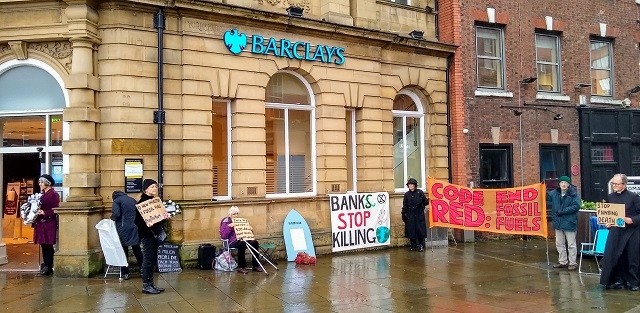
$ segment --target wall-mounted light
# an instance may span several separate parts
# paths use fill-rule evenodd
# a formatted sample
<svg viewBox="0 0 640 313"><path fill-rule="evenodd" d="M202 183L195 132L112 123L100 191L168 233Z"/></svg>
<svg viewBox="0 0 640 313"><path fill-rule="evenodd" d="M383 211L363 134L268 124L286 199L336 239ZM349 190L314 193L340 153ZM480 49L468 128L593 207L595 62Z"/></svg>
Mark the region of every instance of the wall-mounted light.
<svg viewBox="0 0 640 313"><path fill-rule="evenodd" d="M574 88L577 89L578 89L586 87L590 87L592 85L589 83L577 83Z"/></svg>
<svg viewBox="0 0 640 313"><path fill-rule="evenodd" d="M521 81L520 83L524 85L532 83L536 81L537 79L537 77L528 77L530 78L526 78L522 80Z"/></svg>
<svg viewBox="0 0 640 313"><path fill-rule="evenodd" d="M296 17L302 17L303 15L304 8L293 6L291 6L285 10L288 12L289 16Z"/></svg>
<svg viewBox="0 0 640 313"><path fill-rule="evenodd" d="M556 120L560 120L564 118L565 117L561 114L556 112L546 107L542 107L527 105L529 106L513 106L501 105L500 108L505 108L511 111L515 116L519 116L523 114L524 110L537 110L546 111L551 113L554 114L553 119Z"/></svg>
<svg viewBox="0 0 640 313"><path fill-rule="evenodd" d="M424 39L423 34L424 36L424 32L422 31L417 30L413 30L413 31L409 33L409 35L411 38L420 40Z"/></svg>
<svg viewBox="0 0 640 313"><path fill-rule="evenodd" d="M432 13L436 10L434 8L428 5L427 5L425 9L427 13Z"/></svg>

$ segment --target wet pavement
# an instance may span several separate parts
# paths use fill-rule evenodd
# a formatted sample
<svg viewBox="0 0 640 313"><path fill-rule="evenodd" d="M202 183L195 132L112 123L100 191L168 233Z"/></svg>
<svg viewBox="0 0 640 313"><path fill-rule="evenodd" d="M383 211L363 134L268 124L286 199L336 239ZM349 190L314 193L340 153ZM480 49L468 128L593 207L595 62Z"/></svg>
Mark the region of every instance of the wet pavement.
<svg viewBox="0 0 640 313"><path fill-rule="evenodd" d="M317 265L298 265L281 261L279 272L268 266L269 276L254 272L244 275L234 272L218 272L207 270L187 270L181 273L156 274L157 284L167 289L162 295L145 295L140 292L141 282L138 275L127 281L119 281L114 275L107 278L71 279L54 277L40 278L31 273L0 273L0 312L413 312L635 312L640 304L640 293L623 290L606 290L598 284L599 275L579 275L576 271L550 269L557 255L553 241L534 239L529 241L515 240L491 240L427 250L421 253L402 248L319 256ZM590 258L586 261L587 269L595 270L595 262ZM550 258L547 263L547 244Z"/></svg>

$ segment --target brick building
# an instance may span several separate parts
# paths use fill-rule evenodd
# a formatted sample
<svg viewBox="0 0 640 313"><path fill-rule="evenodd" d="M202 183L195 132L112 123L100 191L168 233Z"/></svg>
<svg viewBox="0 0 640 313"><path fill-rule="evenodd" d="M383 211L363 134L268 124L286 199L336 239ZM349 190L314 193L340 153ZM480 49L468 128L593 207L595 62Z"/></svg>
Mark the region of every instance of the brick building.
<svg viewBox="0 0 640 313"><path fill-rule="evenodd" d="M586 1L515 1L503 0L483 1L473 0L454 3L454 9L460 11L460 27L441 28L442 37L446 34L460 47L456 52L451 89L452 109L457 103L464 102L464 112L452 115L452 119L459 119L459 126L452 124L453 139L462 137L461 142L453 142L453 177L455 183L482 188L496 188L518 186L544 181L550 186L556 186L558 176L568 175L581 191L583 198L594 201L602 199L607 191L608 181L615 172L640 175L640 115L639 106L640 77L638 44L640 40L640 28L637 18L640 7L635 0L611 1L602 0Z"/></svg>
<svg viewBox="0 0 640 313"><path fill-rule="evenodd" d="M428 175L448 180L449 172L447 81L448 61L456 46L437 40L437 13L431 1L336 0L142 1L80 1L4 1L0 6L0 114L5 145L1 148L3 185L15 179L36 178L42 168L59 174L61 192L59 251L55 254L56 276L90 276L101 270L103 265L95 224L109 215L112 191L125 189L125 164L143 165L143 176L160 180L164 198L182 202L183 213L171 221L171 238L182 245L182 261L194 262L198 244L217 240L218 226L231 204L240 206L243 217L248 217L259 240L278 242L282 254L282 228L285 215L294 207L310 223L318 253L331 252L331 231L328 193L389 191L391 204L391 244L404 244L399 208L408 176L416 177L422 188ZM23 229L14 212L3 216L3 237L11 237ZM446 243L446 231L429 239ZM284 10L294 5L305 9L300 14ZM158 125L163 117L153 111L165 111L166 123ZM51 97L34 97L44 91L51 91ZM21 167L9 155L20 155ZM26 171L7 176L12 168ZM0 243L0 263L6 260ZM29 130L29 141L22 136ZM43 148L39 160L37 147Z"/></svg>

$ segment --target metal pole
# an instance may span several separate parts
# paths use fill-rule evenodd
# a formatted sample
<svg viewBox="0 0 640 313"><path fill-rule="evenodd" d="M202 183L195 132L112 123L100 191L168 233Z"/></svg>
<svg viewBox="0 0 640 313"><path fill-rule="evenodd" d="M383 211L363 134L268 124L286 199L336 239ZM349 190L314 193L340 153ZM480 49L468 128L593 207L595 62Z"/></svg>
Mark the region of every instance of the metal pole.
<svg viewBox="0 0 640 313"><path fill-rule="evenodd" d="M165 122L165 113L163 107L163 35L165 27L165 16L163 8L159 8L154 17L154 28L156 28L158 33L158 60L157 64L158 68L158 110L154 112L154 123L156 123L158 127L158 195L161 199L163 196L163 126Z"/></svg>

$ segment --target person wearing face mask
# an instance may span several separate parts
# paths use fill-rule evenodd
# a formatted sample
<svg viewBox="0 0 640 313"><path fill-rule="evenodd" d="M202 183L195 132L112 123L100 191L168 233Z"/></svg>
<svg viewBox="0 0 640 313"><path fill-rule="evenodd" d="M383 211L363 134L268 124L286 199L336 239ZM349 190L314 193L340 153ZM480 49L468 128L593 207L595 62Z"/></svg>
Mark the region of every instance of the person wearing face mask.
<svg viewBox="0 0 640 313"><path fill-rule="evenodd" d="M571 178L567 176L561 176L559 179L559 187L549 192L547 198L547 205L552 207L551 215L553 228L555 229L556 246L559 256L557 264L553 265L554 268L566 268L572 271L577 269L577 247L576 242L577 220L578 212L581 206L581 199L577 192L577 188L571 184Z"/></svg>
<svg viewBox="0 0 640 313"><path fill-rule="evenodd" d="M640 243L640 196L628 190L627 189L628 177L623 174L615 174L611 180L611 185L613 192L607 196L607 202L619 204L624 204L625 208L624 227L613 227L609 224L605 225L609 230L603 260L603 266L600 279L600 284L604 285L606 289L620 289L627 288L632 291L640 291L638 272L640 263L640 257L638 250Z"/></svg>
<svg viewBox="0 0 640 313"><path fill-rule="evenodd" d="M424 249L424 240L427 234L425 212L425 208L428 203L428 200L423 191L417 188L417 180L413 178L410 178L407 183L408 190L403 196L402 219L405 224L405 237L410 240L410 250L412 251L417 250L423 253Z"/></svg>

